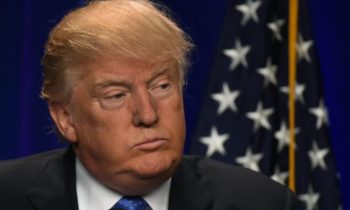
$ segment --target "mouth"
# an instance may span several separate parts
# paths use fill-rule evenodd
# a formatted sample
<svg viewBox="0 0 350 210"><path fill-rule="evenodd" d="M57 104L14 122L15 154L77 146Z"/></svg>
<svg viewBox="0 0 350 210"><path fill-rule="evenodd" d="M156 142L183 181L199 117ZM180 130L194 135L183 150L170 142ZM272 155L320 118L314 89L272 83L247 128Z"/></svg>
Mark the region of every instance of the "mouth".
<svg viewBox="0 0 350 210"><path fill-rule="evenodd" d="M152 151L156 150L160 148L166 144L167 140L163 138L155 138L153 139L149 139L142 141L142 142L135 145L134 148L141 151Z"/></svg>

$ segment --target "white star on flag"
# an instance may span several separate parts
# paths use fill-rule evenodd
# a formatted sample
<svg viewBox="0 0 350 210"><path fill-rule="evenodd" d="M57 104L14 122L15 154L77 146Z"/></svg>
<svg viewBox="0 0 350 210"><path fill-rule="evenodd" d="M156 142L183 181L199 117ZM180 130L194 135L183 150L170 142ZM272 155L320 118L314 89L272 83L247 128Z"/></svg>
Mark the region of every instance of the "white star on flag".
<svg viewBox="0 0 350 210"><path fill-rule="evenodd" d="M244 167L255 171L260 172L259 166L258 165L259 161L263 158L263 153L253 154L250 148L248 148L246 152L245 156L239 157L236 158L235 161L240 164Z"/></svg>
<svg viewBox="0 0 350 210"><path fill-rule="evenodd" d="M319 106L315 108L310 108L309 111L312 114L317 118L316 128L319 129L321 128L322 124L328 124L328 113L326 108L324 104L324 101L321 99L319 103Z"/></svg>
<svg viewBox="0 0 350 210"><path fill-rule="evenodd" d="M295 86L295 100L298 101L299 101L304 104L305 101L303 96L304 90L305 92L306 86L303 84L298 84L298 82ZM283 86L285 87L280 87L280 91L287 94L288 95L290 90L288 86Z"/></svg>
<svg viewBox="0 0 350 210"><path fill-rule="evenodd" d="M250 19L252 19L256 22L259 22L259 19L257 14L257 10L260 6L261 5L261 1L257 1L253 2L251 0L247 0L246 3L246 4L237 5L236 8L239 11L243 14L243 17L241 23L242 26L246 24Z"/></svg>
<svg viewBox="0 0 350 210"><path fill-rule="evenodd" d="M277 20L276 20L267 24L267 26L272 32L274 36L278 41L282 41L283 40L282 38L281 31L282 27L285 23L285 20L283 19L279 19Z"/></svg>
<svg viewBox="0 0 350 210"><path fill-rule="evenodd" d="M230 109L235 112L237 112L237 108L235 102L235 101L240 94L240 91L231 91L227 82L223 83L222 93L216 93L211 95L211 97L219 103L219 106L217 111L218 115L222 114L226 109Z"/></svg>
<svg viewBox="0 0 350 210"><path fill-rule="evenodd" d="M262 75L265 78L264 83L265 87L270 83L277 85L276 73L277 71L277 66L272 64L271 58L268 58L267 61L266 66L264 68L260 68L258 69L258 73Z"/></svg>
<svg viewBox="0 0 350 210"><path fill-rule="evenodd" d="M207 150L206 155L207 157L211 157L215 152L217 152L222 155L225 155L226 153L225 146L224 148L224 143L229 139L230 135L228 134L219 134L216 127L215 126L211 128L211 132L210 136L206 137L201 137L199 141L207 146Z"/></svg>
<svg viewBox="0 0 350 210"><path fill-rule="evenodd" d="M309 50L313 44L313 42L312 40L304 41L304 40L301 34L299 34L299 36L297 46L298 60L305 59L306 59L310 64L311 60L309 53Z"/></svg>
<svg viewBox="0 0 350 210"><path fill-rule="evenodd" d="M325 170L327 169L327 166L324 159L327 154L329 153L329 149L327 148L323 149L319 149L319 148L316 142L314 141L313 140L312 148L308 153L308 155L310 159L312 167L312 169L314 169L318 167L318 166Z"/></svg>
<svg viewBox="0 0 350 210"><path fill-rule="evenodd" d="M306 204L307 210L313 210L317 209L317 203L320 197L320 195L319 193L315 193L311 186L309 186L309 189L307 193L306 194L302 194L298 196L299 200L303 201Z"/></svg>
<svg viewBox="0 0 350 210"><path fill-rule="evenodd" d="M271 177L272 179L281 184L284 185L286 184L286 180L288 176L288 172L280 172L280 170L277 166L274 173Z"/></svg>
<svg viewBox="0 0 350 210"><path fill-rule="evenodd" d="M278 152L281 152L285 146L289 145L290 141L290 133L289 129L287 129L286 123L284 120L281 124L280 129L274 133L275 138L278 140ZM295 128L295 134L298 134L300 130L299 128Z"/></svg>
<svg viewBox="0 0 350 210"><path fill-rule="evenodd" d="M222 53L231 59L231 63L229 67L229 68L232 72L239 64L241 64L245 67L249 66L246 60L246 57L251 48L249 45L242 47L240 40L236 40L235 47L236 48L228 49L224 49Z"/></svg>
<svg viewBox="0 0 350 210"><path fill-rule="evenodd" d="M274 109L272 108L264 109L262 104L260 101L257 106L257 108L255 112L248 112L245 116L254 121L254 131L255 131L261 126L269 130L271 129L271 126L269 122L268 123L268 118L272 113L273 115Z"/></svg>

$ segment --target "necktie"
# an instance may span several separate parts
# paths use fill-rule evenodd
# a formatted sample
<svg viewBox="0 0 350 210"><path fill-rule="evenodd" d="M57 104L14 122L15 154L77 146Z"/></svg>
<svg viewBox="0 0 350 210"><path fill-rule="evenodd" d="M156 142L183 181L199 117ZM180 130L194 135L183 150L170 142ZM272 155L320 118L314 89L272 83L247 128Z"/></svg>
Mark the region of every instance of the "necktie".
<svg viewBox="0 0 350 210"><path fill-rule="evenodd" d="M119 200L110 210L151 210L151 208L145 200L141 197L129 197L125 196Z"/></svg>

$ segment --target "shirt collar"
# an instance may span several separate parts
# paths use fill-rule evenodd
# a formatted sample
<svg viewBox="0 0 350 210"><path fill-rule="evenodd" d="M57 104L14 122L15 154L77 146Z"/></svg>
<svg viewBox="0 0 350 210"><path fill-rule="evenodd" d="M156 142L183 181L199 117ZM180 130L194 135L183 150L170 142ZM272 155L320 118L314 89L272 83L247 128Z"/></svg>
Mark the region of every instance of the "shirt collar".
<svg viewBox="0 0 350 210"><path fill-rule="evenodd" d="M107 210L111 208L123 195L107 187L100 183L87 171L78 158L76 158L76 187L78 200L79 210L101 210L105 209ZM155 190L149 194L148 194L143 197L151 207L154 210L168 210L169 196L170 190L171 178L170 178Z"/></svg>
<svg viewBox="0 0 350 210"><path fill-rule="evenodd" d="M143 197L151 207L154 210L168 210L169 198L170 188L171 182L171 178L170 178L159 187L155 190L149 194L148 194Z"/></svg>

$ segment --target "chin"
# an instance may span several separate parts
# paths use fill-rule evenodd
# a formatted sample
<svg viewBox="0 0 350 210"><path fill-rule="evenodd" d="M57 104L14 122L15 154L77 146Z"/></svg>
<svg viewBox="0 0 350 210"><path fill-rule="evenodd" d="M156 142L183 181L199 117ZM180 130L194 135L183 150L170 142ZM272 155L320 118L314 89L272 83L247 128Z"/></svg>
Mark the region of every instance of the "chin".
<svg viewBox="0 0 350 210"><path fill-rule="evenodd" d="M163 152L157 152L149 154L146 154L139 158L139 159L136 165L135 172L137 175L141 177L146 179L159 177L165 179L166 179L173 175L178 164L181 156L171 152L167 152L161 151Z"/></svg>
<svg viewBox="0 0 350 210"><path fill-rule="evenodd" d="M125 195L133 196L138 195L143 195L148 193L152 191L158 187L168 179L174 174L179 163L181 159L181 154L171 151L156 151L158 152L147 153L131 159L128 163L128 169L122 173L116 176L112 181L107 179L106 182L108 186Z"/></svg>

